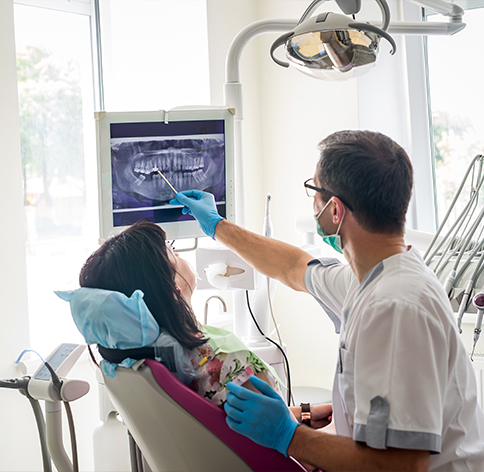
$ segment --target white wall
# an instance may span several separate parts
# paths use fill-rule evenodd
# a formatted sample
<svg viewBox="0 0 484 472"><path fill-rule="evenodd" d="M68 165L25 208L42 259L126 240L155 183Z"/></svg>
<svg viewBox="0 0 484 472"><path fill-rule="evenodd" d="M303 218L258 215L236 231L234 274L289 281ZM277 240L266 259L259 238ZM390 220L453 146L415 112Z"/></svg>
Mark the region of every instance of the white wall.
<svg viewBox="0 0 484 472"><path fill-rule="evenodd" d="M294 231L294 220L298 215L312 215L312 201L306 196L302 183L313 175L318 157L317 144L327 135L336 130L358 128L357 82L336 83L322 82L305 76L294 70L283 69L273 62L269 54L270 46L279 34L267 34L252 40L244 51L241 64L241 79L244 89L244 109L243 142L246 218L246 227L259 233L262 228L266 193L272 193L271 211L275 237L294 244L302 244L301 236ZM281 328L281 334L288 347L294 385L319 386L331 389L334 371L338 338L331 323L312 297L278 286L275 297L275 313ZM215 40L215 35L223 41L230 40L240 28L250 21L268 18L299 18L309 3L305 0L243 0L208 0L209 21L219 28L209 28L211 40ZM212 94L212 103L222 104L223 83L221 79L228 42L210 49ZM234 18L234 23L220 25L228 18ZM327 255L335 254L330 248L322 248Z"/></svg>
<svg viewBox="0 0 484 472"><path fill-rule="evenodd" d="M305 194L302 183L313 174L318 155L317 143L331 132L346 128L358 128L357 82L335 83L320 82L302 75L296 71L282 69L270 60L269 47L278 34L258 38L248 45L242 57L241 74L245 98L244 144L246 219L248 229L261 231L265 196L268 191L273 195L272 215L275 237L296 244L303 242L293 229L296 216L312 213L311 201ZM28 345L22 198L12 0L1 0L0 5L0 88L2 96L0 111L1 161L5 174L0 191L4 205L0 250L2 254L0 271L4 296L4 310L0 324L0 377L20 376L11 364L20 351ZM332 325L310 296L295 293L279 285L276 292L275 309L284 340L288 345L294 384L331 388L336 356L337 338ZM261 18L298 18L308 5L308 0L207 0L212 104L222 104L226 52L233 37L244 25ZM0 452L2 456L0 471L22 471L39 470L40 454L33 419L28 402L16 392L0 390L4 407L0 409ZM97 422L97 399L94 392L73 405L79 439L80 461L82 470L93 470L91 439L94 426ZM72 375L87 377L95 385L89 366L84 361ZM334 255L331 249L323 247L324 255Z"/></svg>
<svg viewBox="0 0 484 472"><path fill-rule="evenodd" d="M411 36L393 35L397 45L396 55L389 55L391 47L387 41L381 40L378 65L358 80L359 128L382 132L392 138L406 150L412 161L414 168L414 184L413 195L407 217L407 227L429 232L435 232L435 216L433 170L429 137L430 129L427 102L427 90L423 36ZM388 0L392 21L407 21L416 22L421 21L421 10L419 6L399 0ZM376 2L372 2L373 8L364 8L369 12L367 17L362 18L368 20L380 17ZM417 194L419 199L419 206L415 205ZM446 21L444 16L441 21Z"/></svg>

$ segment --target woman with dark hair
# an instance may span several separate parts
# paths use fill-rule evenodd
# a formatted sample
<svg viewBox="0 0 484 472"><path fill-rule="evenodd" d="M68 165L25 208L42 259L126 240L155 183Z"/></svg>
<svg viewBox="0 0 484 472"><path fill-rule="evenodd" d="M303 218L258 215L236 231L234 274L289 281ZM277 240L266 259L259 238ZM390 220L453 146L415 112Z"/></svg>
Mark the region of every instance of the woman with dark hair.
<svg viewBox="0 0 484 472"><path fill-rule="evenodd" d="M130 366L138 359L152 357L162 362L181 380L194 390L217 405L222 405L226 399L226 383L232 381L251 389L255 389L249 381L250 375L256 375L275 387L277 382L273 369L248 350L233 334L227 331L200 325L197 321L191 306L191 298L196 285L196 277L188 263L175 252L166 240L164 231L156 224L141 221L108 240L88 258L81 270L79 280L81 289L71 292L56 292L60 297L71 302L71 310L76 324L88 344L96 343L103 358L102 366L105 374L114 378L116 365Z"/></svg>
<svg viewBox="0 0 484 472"><path fill-rule="evenodd" d="M95 252L87 260L81 270L79 278L79 286L123 292L128 298L135 290L140 289L144 294L144 301L161 329L165 329L186 348L191 349L206 343L200 335L199 327L191 307L191 296L196 285L195 276L186 261L176 255L170 245L166 243L165 232L159 226L146 221L135 224L116 236L109 239Z"/></svg>

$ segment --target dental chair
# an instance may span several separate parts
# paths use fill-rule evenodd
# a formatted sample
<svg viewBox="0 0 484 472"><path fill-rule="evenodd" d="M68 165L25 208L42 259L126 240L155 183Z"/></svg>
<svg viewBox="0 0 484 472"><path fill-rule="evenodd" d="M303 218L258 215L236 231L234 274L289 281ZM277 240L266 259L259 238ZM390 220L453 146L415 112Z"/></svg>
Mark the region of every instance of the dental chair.
<svg viewBox="0 0 484 472"><path fill-rule="evenodd" d="M129 431L151 469L156 472L171 471L249 472L304 472L304 468L292 458L288 458L276 451L259 445L230 429L225 420L225 412L184 385L162 364L150 359L146 359L138 369L116 368L116 379L110 379L104 376L104 381L109 397L122 417Z"/></svg>

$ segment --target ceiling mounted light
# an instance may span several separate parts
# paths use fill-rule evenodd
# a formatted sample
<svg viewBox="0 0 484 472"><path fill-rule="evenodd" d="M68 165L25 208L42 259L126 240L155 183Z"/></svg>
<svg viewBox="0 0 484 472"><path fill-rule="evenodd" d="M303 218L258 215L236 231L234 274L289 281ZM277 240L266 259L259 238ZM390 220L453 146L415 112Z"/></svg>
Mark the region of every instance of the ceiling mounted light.
<svg viewBox="0 0 484 472"><path fill-rule="evenodd" d="M341 80L362 75L375 65L378 55L380 39L383 38L389 41L392 46L391 54L395 54L396 48L395 41L387 32L390 21L390 14L388 6L385 0L376 0L382 12L382 24L381 28L368 23L358 22L353 18L361 7L361 0L339 0L338 4L344 13L352 15L353 17L327 12L314 16L310 16L314 11L324 0L314 0L299 21L294 30L279 37L273 44L271 48L271 56L276 63L284 67L289 67L288 63L281 61L274 56L274 50L285 44L286 55L290 63L302 72L313 77L329 80Z"/></svg>

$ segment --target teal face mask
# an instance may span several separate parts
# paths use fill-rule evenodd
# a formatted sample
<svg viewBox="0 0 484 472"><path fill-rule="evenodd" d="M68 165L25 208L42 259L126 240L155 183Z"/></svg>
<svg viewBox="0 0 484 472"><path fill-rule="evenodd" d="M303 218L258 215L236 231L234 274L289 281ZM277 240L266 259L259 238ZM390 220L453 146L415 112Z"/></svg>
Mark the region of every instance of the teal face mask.
<svg viewBox="0 0 484 472"><path fill-rule="evenodd" d="M339 234L338 234L342 224L343 218L344 220L345 210L343 206L344 211L343 216L337 230L336 234L331 235L326 233L321 226L319 222L319 218L323 212L327 207L331 201L330 199L328 202L318 214L319 215L314 215L317 225L317 232L322 238L325 243L329 245L338 252L342 254L343 253L342 248L341 238Z"/></svg>

